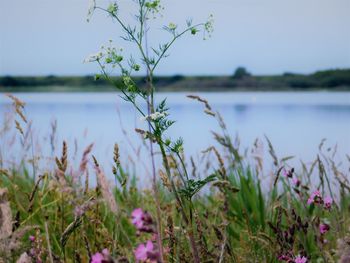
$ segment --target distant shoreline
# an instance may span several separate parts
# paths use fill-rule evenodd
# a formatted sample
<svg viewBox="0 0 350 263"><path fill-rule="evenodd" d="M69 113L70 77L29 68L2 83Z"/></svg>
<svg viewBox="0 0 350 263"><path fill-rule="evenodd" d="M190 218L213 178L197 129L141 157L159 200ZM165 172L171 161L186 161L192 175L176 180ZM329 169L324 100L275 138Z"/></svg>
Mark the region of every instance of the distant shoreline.
<svg viewBox="0 0 350 263"><path fill-rule="evenodd" d="M243 69L243 72L236 72L231 76L184 76L180 75L155 77L154 82L158 92L175 92L179 91L186 92L194 92L198 91L207 92L222 92L265 91L269 92L274 91L350 91L350 69L336 69L316 72L308 75L290 73L286 73L282 75L266 76L253 76ZM112 92L118 90L110 85L106 80L102 79L95 80L95 76L31 76L27 77L21 76L2 76L0 79L0 92ZM142 77L134 77L135 85L141 89L146 88L146 80ZM114 76L114 80L118 85L122 85L122 79Z"/></svg>

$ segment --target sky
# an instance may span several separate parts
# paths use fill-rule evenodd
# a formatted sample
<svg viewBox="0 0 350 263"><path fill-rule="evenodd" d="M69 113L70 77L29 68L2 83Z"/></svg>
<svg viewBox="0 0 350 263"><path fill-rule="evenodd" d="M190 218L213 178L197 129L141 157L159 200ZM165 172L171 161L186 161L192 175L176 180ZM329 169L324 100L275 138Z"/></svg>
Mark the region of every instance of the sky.
<svg viewBox="0 0 350 263"><path fill-rule="evenodd" d="M161 63L156 75L231 75L238 66L246 67L251 73L259 75L268 74L280 74L286 72L308 73L331 68L350 68L350 0L163 0L163 16L150 22L149 43L153 45L166 41L170 38L161 28L171 22L176 23L180 27L185 26L185 21L191 17L195 23L205 21L211 13L214 17L214 31L211 38L203 40L202 35L185 37L177 42L167 58ZM101 44L107 43L109 39L113 39L116 46L123 47L126 54L134 53L135 49L131 45L120 38L121 31L117 24L101 12L96 12L89 23L86 20L89 0L0 0L0 75L90 75L98 72L98 65L82 63L85 57L99 50ZM135 6L132 0L119 0L120 14L127 23L135 23L132 16ZM97 0L98 5L107 6L111 1Z"/></svg>

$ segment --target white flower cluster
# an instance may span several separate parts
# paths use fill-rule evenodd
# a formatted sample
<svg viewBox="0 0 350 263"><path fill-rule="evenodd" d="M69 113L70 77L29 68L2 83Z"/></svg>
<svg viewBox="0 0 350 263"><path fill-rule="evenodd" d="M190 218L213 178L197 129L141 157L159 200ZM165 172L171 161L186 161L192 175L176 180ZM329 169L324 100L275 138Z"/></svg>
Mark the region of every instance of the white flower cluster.
<svg viewBox="0 0 350 263"><path fill-rule="evenodd" d="M94 54L89 55L88 57L84 59L84 63L86 63L98 61L102 59L102 58L106 58L105 59L104 63L108 64L113 63L111 64L121 62L123 59L124 58L120 55L123 49L121 48L112 47L112 40L109 40L109 44L107 46L103 45L101 46L101 50L98 52Z"/></svg>
<svg viewBox="0 0 350 263"><path fill-rule="evenodd" d="M141 118L142 122L143 121L149 120L156 121L167 116L168 114L165 112L159 113L161 112L155 112L151 114Z"/></svg>
<svg viewBox="0 0 350 263"><path fill-rule="evenodd" d="M95 61L99 60L104 56L103 52L99 51L101 52L94 53L96 54L91 54L87 57L85 58L83 62L86 63L94 62Z"/></svg>

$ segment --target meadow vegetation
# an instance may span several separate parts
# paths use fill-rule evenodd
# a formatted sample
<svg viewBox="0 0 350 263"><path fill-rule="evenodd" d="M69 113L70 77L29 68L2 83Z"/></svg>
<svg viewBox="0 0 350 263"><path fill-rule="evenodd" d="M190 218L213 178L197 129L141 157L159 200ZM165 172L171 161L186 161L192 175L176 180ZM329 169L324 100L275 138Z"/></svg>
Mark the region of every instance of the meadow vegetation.
<svg viewBox="0 0 350 263"><path fill-rule="evenodd" d="M110 158L113 162L112 169L100 166L100 161L95 158L93 145L89 145L78 159L69 155L69 146L64 140L60 147L50 139L53 157L48 160L52 167L43 172L38 168L44 156L37 156L34 150L33 129L25 110L25 102L12 95L8 95L13 104L14 120L5 118L0 133L0 257L3 262L94 262L277 262L302 263L311 262L350 262L350 183L348 178L350 157L346 155L340 164L336 157L336 148L325 148L325 141L321 142L314 161L310 163L301 162L300 166L292 167L288 164L292 157L278 157L269 139L265 138L270 157L265 161L262 152L262 141L258 139L249 151L240 149L238 139L232 138L221 115L203 98L189 94L188 99L196 100L203 105L203 117L214 118L218 124L212 133L219 146L210 145L201 153L208 158L204 170L192 158L186 159L184 141L180 138L169 138L167 131L175 122L165 100L155 102L156 83L154 75L157 68L173 44L185 34L200 35L206 38L212 33L212 16L204 23L186 22L184 27L171 23L163 28L169 36L168 42L152 48L147 47L147 35L153 18L158 16L162 8L158 0L151 1L139 0L135 2L136 25L126 25L119 15L119 7L115 2L104 8L93 2L89 14L97 11L106 12L124 31L123 39L138 48L140 56L127 58L123 56L123 51L110 41L96 53L89 56L85 61L97 63L101 71L96 77L110 82L121 94L121 98L133 105L143 120L143 126L134 129L143 138L145 147L149 150L151 173L151 189L144 188L137 183L137 177L126 169L121 157L123 152L116 143ZM8 147L14 147L16 139L20 148L16 162L7 159ZM147 75L145 85L140 87L133 77L134 73L144 69ZM119 69L120 81L110 77ZM17 134L9 137L13 125ZM162 165L157 166L159 158Z"/></svg>

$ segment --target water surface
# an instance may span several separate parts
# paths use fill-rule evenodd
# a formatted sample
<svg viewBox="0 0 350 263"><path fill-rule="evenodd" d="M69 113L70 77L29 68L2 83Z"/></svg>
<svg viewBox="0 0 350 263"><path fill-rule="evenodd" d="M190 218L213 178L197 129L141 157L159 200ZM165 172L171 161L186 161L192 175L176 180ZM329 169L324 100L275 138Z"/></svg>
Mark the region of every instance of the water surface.
<svg viewBox="0 0 350 263"><path fill-rule="evenodd" d="M215 111L219 111L225 119L229 131L232 136L239 135L242 148L251 146L257 138L264 139L264 135L268 136L273 144L279 156L295 155L299 159L310 161L314 159L317 153L319 143L323 138L327 138L327 146L338 145L338 157L350 152L350 92L297 92L261 92L227 93L218 93L199 93L199 95L207 99ZM78 145L80 151L93 141L95 145L94 154L105 163L111 163L114 142L120 143L120 148L131 156L136 153L131 150L131 143L136 149L142 142L133 130L145 126L136 111L115 93L20 93L15 95L26 102L26 116L33 121L33 125L37 140L36 147L47 153L50 153L49 136L51 129L50 123L56 118L58 124L56 143L60 144L63 139L67 140L70 145ZM216 144L210 131L219 129L216 120L203 113L203 105L186 97L187 93L161 93L156 96L157 102L166 97L170 111L170 118L176 121L173 127L168 131L167 135L172 138L183 137L185 144L186 154L199 156L201 151L211 145ZM11 111L9 100L2 94L0 98L0 110L2 119L5 112ZM127 131L127 136L123 131Z"/></svg>

